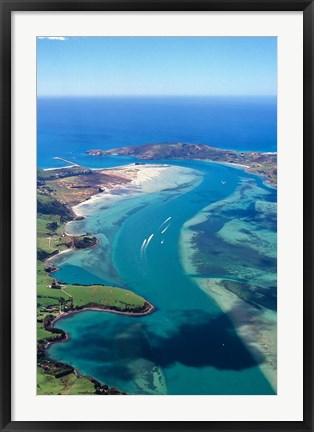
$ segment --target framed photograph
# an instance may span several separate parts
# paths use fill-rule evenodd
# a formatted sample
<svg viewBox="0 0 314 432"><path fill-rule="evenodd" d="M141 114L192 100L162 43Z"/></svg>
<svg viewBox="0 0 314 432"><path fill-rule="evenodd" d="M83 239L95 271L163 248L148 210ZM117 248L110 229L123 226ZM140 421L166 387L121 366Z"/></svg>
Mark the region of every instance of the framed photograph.
<svg viewBox="0 0 314 432"><path fill-rule="evenodd" d="M182 2L56 1L3 1L1 5L2 68L1 163L1 430L236 430L313 430L312 319L312 279L313 9L313 1L226 1Z"/></svg>

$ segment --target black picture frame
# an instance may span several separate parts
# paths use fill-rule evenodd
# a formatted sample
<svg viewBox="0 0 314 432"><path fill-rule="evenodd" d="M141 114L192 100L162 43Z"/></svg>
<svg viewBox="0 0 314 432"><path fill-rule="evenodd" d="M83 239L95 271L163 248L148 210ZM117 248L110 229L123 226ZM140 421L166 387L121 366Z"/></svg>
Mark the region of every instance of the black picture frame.
<svg viewBox="0 0 314 432"><path fill-rule="evenodd" d="M314 165L313 154L313 105L314 89L313 85L314 61L313 49L314 33L314 8L313 1L297 0L182 0L175 1L157 0L139 0L135 1L103 0L88 1L84 0L65 1L61 0L24 0L18 1L0 0L1 22L1 137L0 156L1 170L0 194L1 226L0 271L1 278L0 303L1 312L0 319L0 419L1 431L65 431L73 430L80 431L114 431L118 430L129 431L145 430L160 431L196 430L213 431L286 431L290 430L313 431L313 324L312 313L314 309L312 292L313 278L312 246L313 240L313 182L312 169ZM164 422L98 422L63 422L59 421L37 422L11 421L11 292L11 184L11 107L11 74L11 13L17 11L195 11L303 11L303 27L304 107L303 127L304 137L304 254L304 301L303 305L304 317L304 354L304 419L300 422L269 422L265 421L247 422L202 422Z"/></svg>

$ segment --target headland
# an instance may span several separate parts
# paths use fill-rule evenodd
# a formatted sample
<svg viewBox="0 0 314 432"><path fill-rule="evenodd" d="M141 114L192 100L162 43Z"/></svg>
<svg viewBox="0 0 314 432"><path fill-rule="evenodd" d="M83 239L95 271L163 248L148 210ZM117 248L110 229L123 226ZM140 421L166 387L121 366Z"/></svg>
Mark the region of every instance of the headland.
<svg viewBox="0 0 314 432"><path fill-rule="evenodd" d="M109 150L101 150L99 149L86 151L88 154L93 156L122 155L130 155L143 160L169 160L173 159L196 160L205 160L233 165L233 166L243 168L245 171L262 176L266 182L276 186L277 182L277 153L264 152L239 152L232 150L225 150L202 144L194 144L178 142L172 143L151 143L143 145L126 147Z"/></svg>

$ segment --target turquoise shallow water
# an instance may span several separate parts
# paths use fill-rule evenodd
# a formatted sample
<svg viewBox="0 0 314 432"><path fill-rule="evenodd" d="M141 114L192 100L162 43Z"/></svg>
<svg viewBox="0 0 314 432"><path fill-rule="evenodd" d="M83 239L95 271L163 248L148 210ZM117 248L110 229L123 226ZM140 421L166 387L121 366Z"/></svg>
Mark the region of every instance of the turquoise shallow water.
<svg viewBox="0 0 314 432"><path fill-rule="evenodd" d="M167 191L134 198L118 203L114 210L103 208L78 225L80 231L85 229L100 237L100 245L95 249L66 254L58 262L59 270L55 276L65 282L94 283L110 283L127 288L143 296L157 307L156 312L146 317L136 318L100 312L84 312L59 321L57 325L72 336L69 342L51 345L48 353L54 358L71 364L84 374L93 376L102 382L132 394L273 394L273 390L252 357L239 338L228 318L209 297L194 283L192 275L185 274L180 259L180 235L183 224L211 203L224 200L232 194L243 180L253 180L265 191L265 202L274 200L275 193L265 187L259 179L236 169L221 165L196 161L174 163L196 169L204 176L193 189L178 189L175 193ZM153 233L154 235L144 252L141 246ZM254 265L263 267L262 260ZM233 257L229 255L227 259L233 261ZM209 273L214 270L209 265ZM246 218L252 217L249 211Z"/></svg>

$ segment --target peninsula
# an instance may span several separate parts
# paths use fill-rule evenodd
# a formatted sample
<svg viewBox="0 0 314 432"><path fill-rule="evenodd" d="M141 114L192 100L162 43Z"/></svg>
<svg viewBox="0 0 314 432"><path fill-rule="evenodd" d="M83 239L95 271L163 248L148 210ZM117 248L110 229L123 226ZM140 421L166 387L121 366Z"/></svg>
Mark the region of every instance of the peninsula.
<svg viewBox="0 0 314 432"><path fill-rule="evenodd" d="M143 160L156 160L187 159L206 160L215 162L224 163L244 168L245 171L260 175L265 178L267 182L273 185L277 185L277 153L247 152L239 152L232 150L225 150L201 144L192 144L179 142L171 143L151 143L137 146L133 146L104 150L97 149L87 151L88 155L97 156L122 155L130 155Z"/></svg>

